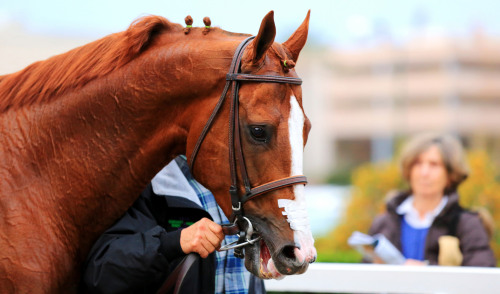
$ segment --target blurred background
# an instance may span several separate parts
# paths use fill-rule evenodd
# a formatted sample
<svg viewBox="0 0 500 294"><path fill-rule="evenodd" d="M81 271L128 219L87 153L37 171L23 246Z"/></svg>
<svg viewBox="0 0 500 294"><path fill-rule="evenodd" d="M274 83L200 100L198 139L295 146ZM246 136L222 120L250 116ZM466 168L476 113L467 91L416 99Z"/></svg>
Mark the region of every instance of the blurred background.
<svg viewBox="0 0 500 294"><path fill-rule="evenodd" d="M346 240L354 230L366 232L374 216L383 210L384 197L392 189L404 187L397 165L399 147L409 136L424 131L435 131L451 133L459 137L468 150L472 173L460 190L462 204L467 207L482 207L489 210L498 226L500 222L500 184L500 27L500 2L492 0L456 1L411 0L289 1L269 1L255 0L243 3L236 1L158 1L154 0L128 1L19 0L0 2L0 75L15 72L34 62L69 50L114 32L125 30L134 19L147 14L162 15L171 21L183 24L185 15L192 15L195 26L203 26L202 17L209 16L213 25L232 32L256 34L263 16L270 10L274 10L277 29L277 41L283 43L300 24L311 8L309 39L296 68L303 81L304 106L313 126L305 152L305 172L311 183L306 187L312 227L319 253L319 261L340 262L358 262L361 257L347 246ZM500 233L496 231L491 242L500 261Z"/></svg>

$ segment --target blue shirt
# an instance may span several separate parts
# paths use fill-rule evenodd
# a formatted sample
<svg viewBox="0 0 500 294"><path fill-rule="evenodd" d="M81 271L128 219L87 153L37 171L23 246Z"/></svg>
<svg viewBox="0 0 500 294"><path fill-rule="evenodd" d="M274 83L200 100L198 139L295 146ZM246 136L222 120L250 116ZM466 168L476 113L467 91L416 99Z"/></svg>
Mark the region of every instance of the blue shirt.
<svg viewBox="0 0 500 294"><path fill-rule="evenodd" d="M415 228L407 223L404 217L401 218L401 233L402 253L406 259L413 259L423 261L424 259L424 251L426 239L429 228Z"/></svg>

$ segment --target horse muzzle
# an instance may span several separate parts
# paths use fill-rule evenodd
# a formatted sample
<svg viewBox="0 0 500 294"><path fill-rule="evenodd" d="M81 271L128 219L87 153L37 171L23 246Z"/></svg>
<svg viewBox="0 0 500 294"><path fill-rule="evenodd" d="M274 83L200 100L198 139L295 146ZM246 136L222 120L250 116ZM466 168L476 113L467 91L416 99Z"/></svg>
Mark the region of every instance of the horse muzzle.
<svg viewBox="0 0 500 294"><path fill-rule="evenodd" d="M265 279L281 279L288 275L301 274L306 271L310 263L314 262L316 258L315 249L313 257L308 257L299 247L294 244L285 245L275 250L270 249L262 237L259 241L245 247L245 264L248 270L260 278Z"/></svg>

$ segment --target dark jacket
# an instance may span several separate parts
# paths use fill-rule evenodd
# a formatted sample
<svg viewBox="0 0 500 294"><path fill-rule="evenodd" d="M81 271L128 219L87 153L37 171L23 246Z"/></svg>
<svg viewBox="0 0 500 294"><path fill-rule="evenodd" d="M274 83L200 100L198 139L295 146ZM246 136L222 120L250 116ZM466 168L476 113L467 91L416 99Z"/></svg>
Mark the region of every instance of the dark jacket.
<svg viewBox="0 0 500 294"><path fill-rule="evenodd" d="M165 280L168 275L182 259L185 255L180 246L180 232L179 227L185 227L205 217L211 219L210 215L195 203L184 198L171 196L165 197L154 193L150 184L124 216L120 219L99 238L92 248L85 265L83 278L87 293L155 293ZM199 258L193 265L185 279L181 293L213 293L215 285L215 254L211 253L207 259Z"/></svg>
<svg viewBox="0 0 500 294"><path fill-rule="evenodd" d="M459 204L457 194L451 194L446 205L433 222L428 231L424 252L424 259L429 261L429 263L434 265L438 264L438 257L439 249L438 240L440 236L447 235L452 235L457 237L460 242L460 249L463 255L463 259L462 266L474 266L493 267L497 264L492 251L489 245L489 238L481 221L477 214L463 209ZM407 193L402 193L389 200L387 204L387 212L375 218L369 231L370 236L381 233L401 251L402 250L401 237L401 220L402 216L396 213L396 208L410 195Z"/></svg>

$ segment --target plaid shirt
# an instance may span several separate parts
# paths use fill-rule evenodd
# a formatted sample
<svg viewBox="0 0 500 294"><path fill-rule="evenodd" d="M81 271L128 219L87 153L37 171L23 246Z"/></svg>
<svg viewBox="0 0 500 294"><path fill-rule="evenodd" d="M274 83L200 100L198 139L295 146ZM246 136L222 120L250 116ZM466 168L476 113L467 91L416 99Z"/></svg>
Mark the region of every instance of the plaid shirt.
<svg viewBox="0 0 500 294"><path fill-rule="evenodd" d="M245 268L243 259L236 258L234 255L234 250L230 250L220 252L216 251L216 257L217 263L215 289L216 294L222 293L229 294L247 294L249 285L250 274ZM188 165L185 156L180 156L185 160L177 162L180 168L190 184L196 192L205 210L210 214L213 219L213 221L219 224L225 224L230 223L220 207L218 206L212 193L195 180L190 174ZM226 236L222 243L224 245L236 241L238 237L234 235L232 236Z"/></svg>

